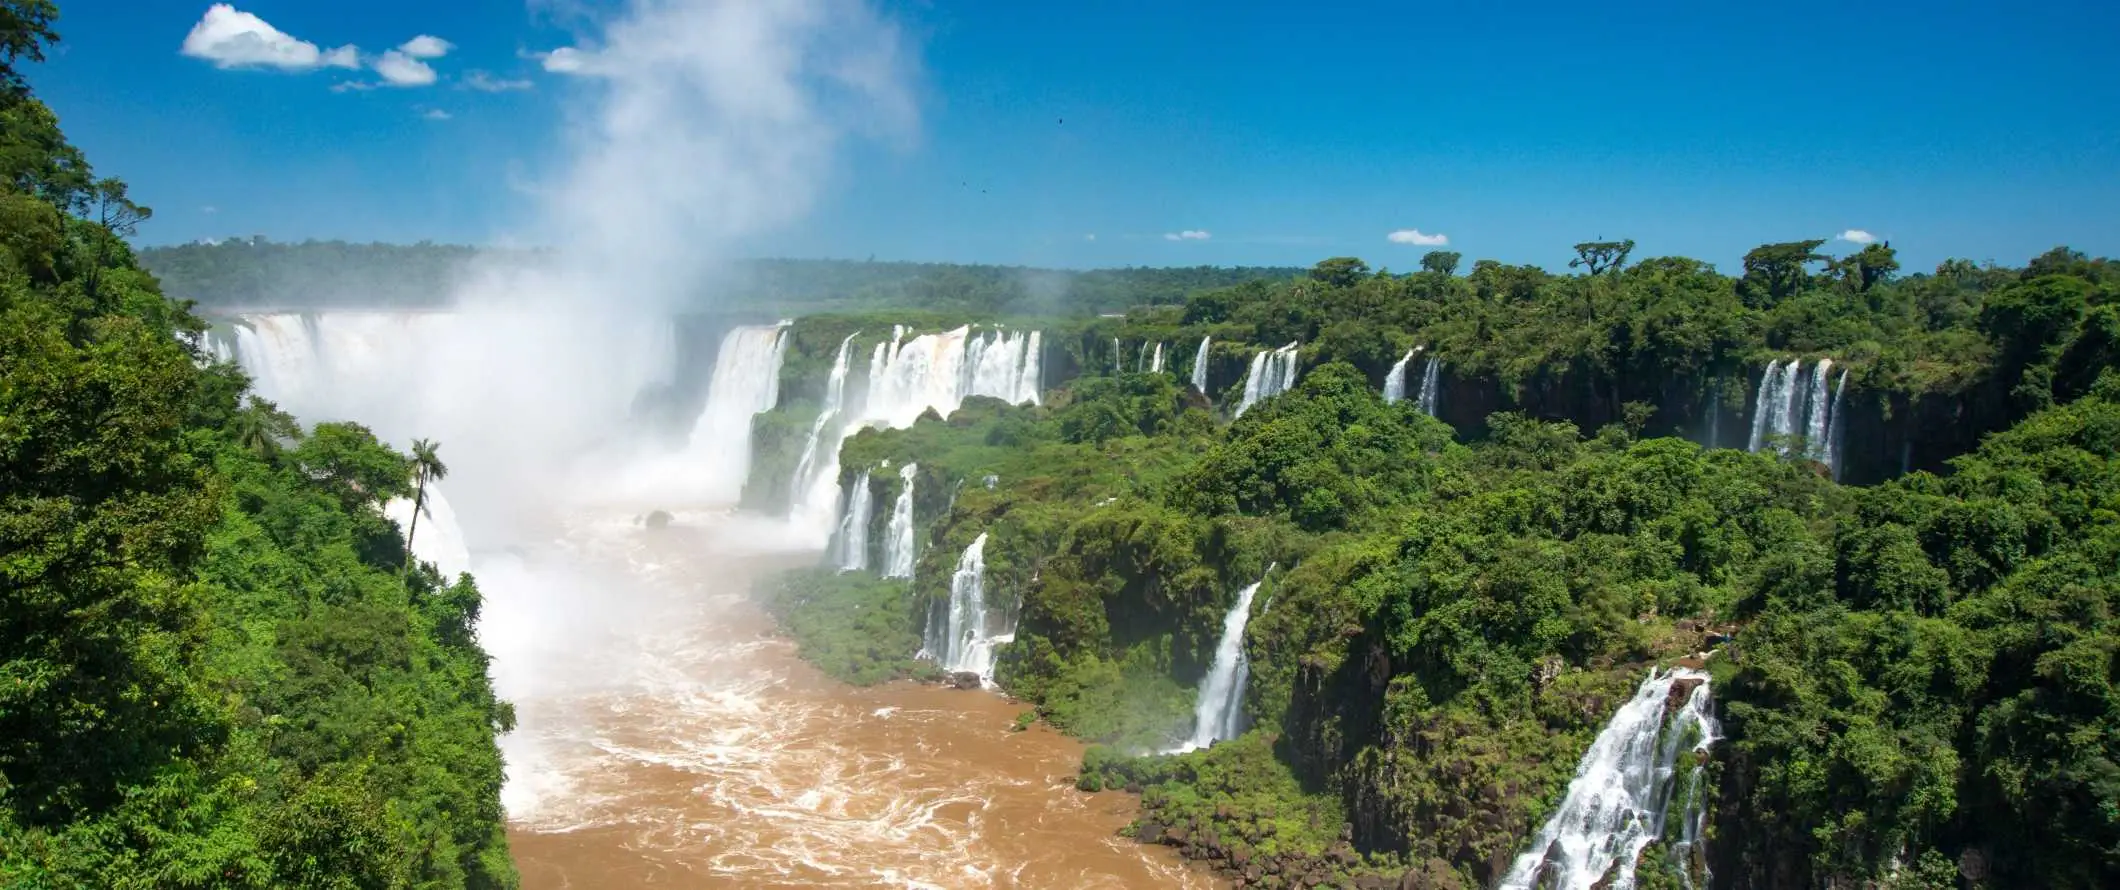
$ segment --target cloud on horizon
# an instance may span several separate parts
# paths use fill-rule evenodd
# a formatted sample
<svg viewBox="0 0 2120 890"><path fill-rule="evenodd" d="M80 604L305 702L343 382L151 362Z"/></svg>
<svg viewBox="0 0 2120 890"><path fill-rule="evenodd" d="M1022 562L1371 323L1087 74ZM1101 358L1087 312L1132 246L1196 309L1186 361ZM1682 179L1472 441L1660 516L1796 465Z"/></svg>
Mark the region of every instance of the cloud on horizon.
<svg viewBox="0 0 2120 890"><path fill-rule="evenodd" d="M1848 229L1835 236L1836 240L1851 242L1856 244L1867 245L1873 243L1877 240L1873 234L1865 230L1857 229Z"/></svg>
<svg viewBox="0 0 2120 890"><path fill-rule="evenodd" d="M574 47L560 47L549 52L534 54L547 72L562 74L587 75L596 73L596 58L594 54Z"/></svg>
<svg viewBox="0 0 2120 890"><path fill-rule="evenodd" d="M1404 229L1390 232L1387 236L1387 240L1393 243L1422 246L1444 246L1449 244L1448 236L1440 233L1428 234L1416 229Z"/></svg>
<svg viewBox="0 0 2120 890"><path fill-rule="evenodd" d="M1196 240L1200 241L1209 240L1212 236L1210 232L1203 230L1184 230L1177 232L1163 234L1164 239L1172 241L1181 241Z"/></svg>
<svg viewBox="0 0 2120 890"><path fill-rule="evenodd" d="M433 84L437 78L435 70L428 64L401 50L395 49L384 52L371 66L387 85L401 87L427 86Z"/></svg>
<svg viewBox="0 0 2120 890"><path fill-rule="evenodd" d="M223 69L252 68L272 68L293 72L311 71L322 67L359 68L358 49L351 44L323 51L316 44L296 38L274 27L256 15L238 10L226 3L217 3L210 7L187 35L180 49L182 55L208 61Z"/></svg>
<svg viewBox="0 0 2120 890"><path fill-rule="evenodd" d="M398 50L408 56L419 59L429 59L440 58L453 49L454 45L447 41L431 35L421 34L399 46Z"/></svg>

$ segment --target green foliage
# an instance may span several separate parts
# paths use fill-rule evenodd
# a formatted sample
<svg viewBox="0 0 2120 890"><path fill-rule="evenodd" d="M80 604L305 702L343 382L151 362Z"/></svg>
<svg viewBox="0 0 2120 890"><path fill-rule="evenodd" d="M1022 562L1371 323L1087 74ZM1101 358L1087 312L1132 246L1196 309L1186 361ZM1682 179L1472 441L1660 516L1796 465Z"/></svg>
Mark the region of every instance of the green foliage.
<svg viewBox="0 0 2120 890"><path fill-rule="evenodd" d="M871 685L896 679L933 675L933 664L912 658L921 645L920 619L926 612L915 607L910 586L902 580L883 579L862 573L841 573L822 568L790 571L760 586L754 594L796 642L802 657L841 681L857 685Z"/></svg>
<svg viewBox="0 0 2120 890"><path fill-rule="evenodd" d="M193 345L204 324L162 296L123 240L148 215L116 180L96 180L10 66L0 105L0 591L0 883L12 887L514 887L498 795L503 773L494 735L512 724L512 711L494 697L474 631L481 596L468 575L450 584L426 566L409 566L401 535L379 508L388 498L415 494L414 464L356 424L326 424L308 432L255 396L235 369L208 364ZM0 62L39 58L54 10L49 2L0 3ZM426 447L421 479L446 472Z"/></svg>

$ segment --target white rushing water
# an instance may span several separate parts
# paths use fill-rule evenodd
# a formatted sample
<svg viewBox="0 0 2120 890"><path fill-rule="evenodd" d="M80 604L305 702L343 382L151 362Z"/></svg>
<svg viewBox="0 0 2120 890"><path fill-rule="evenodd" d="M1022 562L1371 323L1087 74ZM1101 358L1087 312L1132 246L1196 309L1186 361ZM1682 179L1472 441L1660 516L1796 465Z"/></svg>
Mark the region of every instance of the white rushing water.
<svg viewBox="0 0 2120 890"><path fill-rule="evenodd" d="M791 519L798 523L829 522L832 508L837 503L838 450L846 423L842 417L851 348L856 333L847 336L838 349L828 377L824 402L813 424L789 484ZM826 441L833 443L827 451L823 446Z"/></svg>
<svg viewBox="0 0 2120 890"><path fill-rule="evenodd" d="M711 500L732 503L738 499L749 473L753 417L777 405L780 371L786 348L786 322L767 326L744 326L733 329L723 337L710 380L707 401L691 432L687 453L700 467L707 486L702 493Z"/></svg>
<svg viewBox="0 0 2120 890"><path fill-rule="evenodd" d="M1422 380L1416 398L1416 407L1422 413L1432 417L1436 416L1440 386L1440 362L1438 358L1431 356L1424 362Z"/></svg>
<svg viewBox="0 0 2120 890"><path fill-rule="evenodd" d="M1216 741L1235 737L1242 731L1243 699L1249 676L1249 661L1243 648L1244 634L1250 618L1250 607L1263 579L1240 590L1237 600L1225 617L1212 664L1199 685L1192 736L1180 750L1194 750L1208 746Z"/></svg>
<svg viewBox="0 0 2120 890"><path fill-rule="evenodd" d="M1209 349L1211 337L1203 336L1196 353L1191 373L1190 381L1194 389L1207 395Z"/></svg>
<svg viewBox="0 0 2120 890"><path fill-rule="evenodd" d="M1719 739L1719 725L1712 715L1707 674L1681 668L1665 672L1653 671L1597 737L1580 762L1562 803L1498 885L1505 890L1590 890L1594 887L1629 890L1635 887L1640 853L1663 835L1674 796L1681 807L1681 837L1671 839L1670 856L1688 887L1695 873L1706 875L1700 848L1704 816L1698 769L1687 769L1682 794L1678 775ZM1694 684L1683 703L1674 708L1670 702L1673 687L1682 681Z"/></svg>
<svg viewBox="0 0 2120 890"><path fill-rule="evenodd" d="M1840 477L1839 450L1843 435L1842 408L1848 369L1842 369L1835 384L1830 405L1830 416L1823 439L1819 448L1819 459L1829 467L1833 478L1837 481Z"/></svg>
<svg viewBox="0 0 2120 890"><path fill-rule="evenodd" d="M420 561L434 564L445 580L453 580L459 573L471 571L471 555L456 515L438 482L428 481L417 524L413 523L415 500L411 498L394 498L383 506L385 515L397 523L401 531L411 533L411 552Z"/></svg>
<svg viewBox="0 0 2120 890"><path fill-rule="evenodd" d="M1152 373L1162 373L1165 363L1165 344L1159 341L1155 346L1148 371Z"/></svg>
<svg viewBox="0 0 2120 890"><path fill-rule="evenodd" d="M1007 631L997 632L996 625L1006 620L986 600L983 552L989 535L981 533L964 551L951 581L951 594L939 622L931 622L926 651L947 671L973 673L988 685L992 681L996 648L1014 639Z"/></svg>
<svg viewBox="0 0 2120 890"><path fill-rule="evenodd" d="M912 578L916 558L915 531L913 510L916 464L909 463L900 468L901 489L894 503L886 530L883 576L887 578Z"/></svg>
<svg viewBox="0 0 2120 890"><path fill-rule="evenodd" d="M865 470L857 475L839 527L838 546L836 564L843 571L865 571L869 564L868 534L873 515L873 501L870 472Z"/></svg>
<svg viewBox="0 0 2120 890"><path fill-rule="evenodd" d="M1253 357L1242 397L1236 413L1240 416L1260 401L1287 391L1295 381L1299 356L1299 343L1292 342L1278 349L1261 351Z"/></svg>
<svg viewBox="0 0 2120 890"><path fill-rule="evenodd" d="M1824 464L1837 476L1839 455L1834 439L1839 426L1838 410L1842 402L1846 368L1834 384L1833 360L1825 357L1807 369L1800 360L1770 362L1762 377L1754 402L1748 450L1756 452L1772 447L1785 454L1793 447L1806 457ZM1788 444L1799 438L1799 444Z"/></svg>
<svg viewBox="0 0 2120 890"><path fill-rule="evenodd" d="M1390 368L1386 375L1382 395L1385 402L1390 404L1402 401L1406 396L1406 377L1408 366L1412 358L1421 350L1418 346L1408 352Z"/></svg>

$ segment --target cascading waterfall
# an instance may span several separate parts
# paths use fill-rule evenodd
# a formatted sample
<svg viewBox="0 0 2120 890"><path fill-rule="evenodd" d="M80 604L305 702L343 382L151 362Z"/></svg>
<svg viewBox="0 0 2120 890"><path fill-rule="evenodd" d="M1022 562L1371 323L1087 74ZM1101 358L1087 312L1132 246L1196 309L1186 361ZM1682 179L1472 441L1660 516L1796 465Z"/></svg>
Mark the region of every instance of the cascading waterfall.
<svg viewBox="0 0 2120 890"><path fill-rule="evenodd" d="M1836 482L1840 479L1839 453L1844 430L1842 419L1842 410L1844 390L1848 375L1848 369L1842 369L1834 387L1830 408L1830 418L1822 445L1821 461L1828 466L1832 477Z"/></svg>
<svg viewBox="0 0 2120 890"><path fill-rule="evenodd" d="M1249 672L1248 657L1243 649L1244 635L1250 616L1250 607L1263 579L1240 590L1235 604L1225 618L1213 661L1198 690L1193 733L1183 749L1194 750L1208 746L1216 741L1236 737L1242 730L1243 700Z"/></svg>
<svg viewBox="0 0 2120 890"><path fill-rule="evenodd" d="M1635 887L1639 856L1650 844L1662 838L1674 796L1680 797L1680 835L1670 843L1670 857L1688 888L1707 873L1701 844L1705 797L1700 786L1700 758L1719 738L1720 727L1712 715L1708 677L1701 672L1681 668L1650 674L1597 737L1580 762L1562 803L1498 885L1503 890L1590 890L1594 887L1627 890ZM1674 708L1675 689L1686 697Z"/></svg>
<svg viewBox="0 0 2120 890"><path fill-rule="evenodd" d="M1209 349L1211 337L1203 336L1198 347L1192 369L1190 381L1194 389L1207 395Z"/></svg>
<svg viewBox="0 0 2120 890"><path fill-rule="evenodd" d="M1440 387L1440 362L1438 358L1431 356L1424 363L1421 385L1416 397L1416 407L1422 413L1432 417L1436 416Z"/></svg>
<svg viewBox="0 0 2120 890"><path fill-rule="evenodd" d="M1411 359L1421 350L1417 347L1408 352L1388 370L1384 383L1383 398L1387 405L1401 401L1406 397L1406 372Z"/></svg>
<svg viewBox="0 0 2120 890"><path fill-rule="evenodd" d="M1800 360L1770 362L1762 377L1754 403L1748 450L1758 452L1770 446L1787 455L1793 447L1803 456L1827 465L1829 472L1837 473L1838 450L1834 441L1846 372L1844 367L1835 385L1832 358L1822 358L1807 371ZM1801 436L1801 446L1790 446L1787 441Z"/></svg>
<svg viewBox="0 0 2120 890"><path fill-rule="evenodd" d="M826 459L828 466L820 473L820 446L827 434L826 429L837 423L843 407L846 380L849 372L849 350L858 331L843 340L828 376L825 398L821 412L814 422L790 482L789 494L796 504L806 504L815 500L812 489L835 479L837 472L836 448ZM832 497L828 488L824 496Z"/></svg>
<svg viewBox="0 0 2120 890"><path fill-rule="evenodd" d="M887 578L912 578L916 554L913 512L914 484L918 466L909 462L900 469L899 474L902 484L887 525L887 536L883 576Z"/></svg>
<svg viewBox="0 0 2120 890"><path fill-rule="evenodd" d="M1236 413L1240 416L1259 401L1283 393L1292 386L1296 376L1300 344L1292 342L1281 348L1257 353L1253 358L1243 395Z"/></svg>
<svg viewBox="0 0 2120 890"><path fill-rule="evenodd" d="M856 478L839 526L837 564L841 571L862 571L868 568L869 554L868 535L873 513L873 501L870 472L864 469Z"/></svg>
<svg viewBox="0 0 2120 890"><path fill-rule="evenodd" d="M1165 344L1159 341L1155 346L1149 368L1149 373L1160 373L1164 370L1165 358Z"/></svg>
<svg viewBox="0 0 2120 890"><path fill-rule="evenodd" d="M399 525L400 532L412 532L411 551L416 560L434 564L445 580L453 580L459 573L471 571L471 555L457 518L439 483L430 480L425 486L424 498L420 504L420 517L415 528L413 520L415 498L395 498L384 504L384 514Z"/></svg>
<svg viewBox="0 0 2120 890"><path fill-rule="evenodd" d="M774 325L737 327L723 337L710 382L706 404L693 427L686 453L709 469L706 495L717 500L734 502L749 474L753 417L777 405L780 369L785 352L787 322Z"/></svg>
<svg viewBox="0 0 2120 890"><path fill-rule="evenodd" d="M1112 340L1113 372L1115 376L1123 373L1123 350L1119 339L1115 336Z"/></svg>
<svg viewBox="0 0 2120 890"><path fill-rule="evenodd" d="M1012 634L994 632L997 615L990 609L985 597L983 551L989 536L983 532L964 550L951 582L951 594L940 627L932 626L925 650L948 672L970 672L989 684L992 679L996 647L1013 639ZM939 630L940 638L931 636Z"/></svg>

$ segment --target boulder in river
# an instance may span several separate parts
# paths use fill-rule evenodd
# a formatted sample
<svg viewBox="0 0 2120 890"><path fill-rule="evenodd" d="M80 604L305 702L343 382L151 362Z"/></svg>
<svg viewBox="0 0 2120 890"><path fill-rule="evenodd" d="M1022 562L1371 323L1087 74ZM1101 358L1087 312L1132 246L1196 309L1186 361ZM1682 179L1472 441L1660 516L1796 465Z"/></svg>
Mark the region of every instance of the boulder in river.
<svg viewBox="0 0 2120 890"><path fill-rule="evenodd" d="M948 674L947 684L957 689L978 689L982 687L982 682L980 677L977 673L968 671L959 671Z"/></svg>

